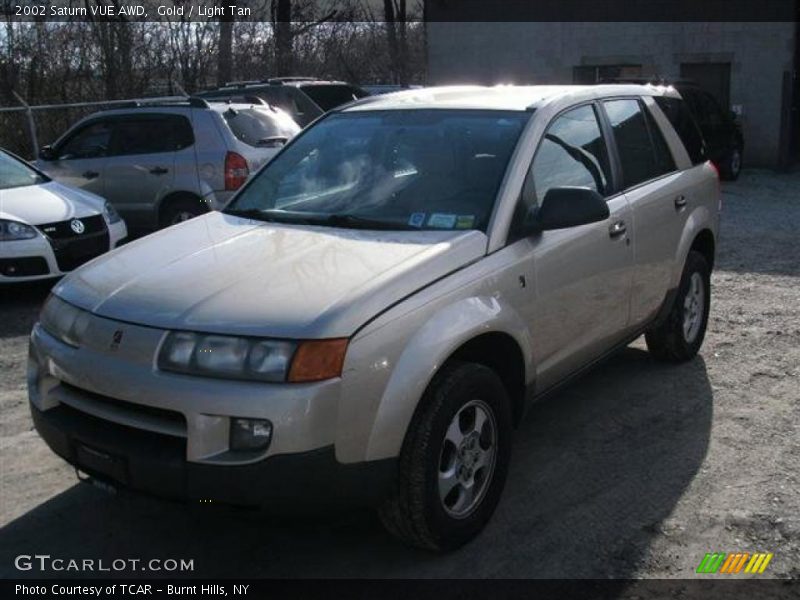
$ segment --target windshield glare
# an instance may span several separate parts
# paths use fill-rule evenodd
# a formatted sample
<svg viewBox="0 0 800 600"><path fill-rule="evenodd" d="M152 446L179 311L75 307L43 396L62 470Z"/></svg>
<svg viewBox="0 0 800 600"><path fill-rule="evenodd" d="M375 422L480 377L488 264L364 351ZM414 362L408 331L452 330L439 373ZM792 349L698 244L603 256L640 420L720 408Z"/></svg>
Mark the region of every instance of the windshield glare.
<svg viewBox="0 0 800 600"><path fill-rule="evenodd" d="M7 189L45 183L49 180L21 161L3 152L0 152L0 189Z"/></svg>
<svg viewBox="0 0 800 600"><path fill-rule="evenodd" d="M486 229L498 189L510 157L530 113L515 111L438 110L413 109L338 113L328 117L303 134L265 167L225 210L231 213L246 213L250 216L300 222L319 221L342 226L376 223L386 228L409 229ZM341 215L355 218L343 223Z"/></svg>

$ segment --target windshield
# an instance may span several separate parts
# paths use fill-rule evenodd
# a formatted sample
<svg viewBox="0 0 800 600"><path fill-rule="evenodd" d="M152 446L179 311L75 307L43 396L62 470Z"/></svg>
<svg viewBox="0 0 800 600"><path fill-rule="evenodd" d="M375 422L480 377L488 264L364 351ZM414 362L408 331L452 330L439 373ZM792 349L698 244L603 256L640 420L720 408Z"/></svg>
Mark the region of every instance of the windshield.
<svg viewBox="0 0 800 600"><path fill-rule="evenodd" d="M22 161L4 152L0 151L0 189L7 189L40 184L48 182L48 178L27 165Z"/></svg>
<svg viewBox="0 0 800 600"><path fill-rule="evenodd" d="M226 122L237 139L251 146L258 147L267 146L276 139L281 139L285 142L296 134L300 128L287 113L279 109L261 108L242 108L230 107L222 113Z"/></svg>
<svg viewBox="0 0 800 600"><path fill-rule="evenodd" d="M338 113L330 116L308 130L273 159L229 205L225 212L270 220L387 229L486 229L498 189L510 157L530 113L513 111L438 110L413 109Z"/></svg>

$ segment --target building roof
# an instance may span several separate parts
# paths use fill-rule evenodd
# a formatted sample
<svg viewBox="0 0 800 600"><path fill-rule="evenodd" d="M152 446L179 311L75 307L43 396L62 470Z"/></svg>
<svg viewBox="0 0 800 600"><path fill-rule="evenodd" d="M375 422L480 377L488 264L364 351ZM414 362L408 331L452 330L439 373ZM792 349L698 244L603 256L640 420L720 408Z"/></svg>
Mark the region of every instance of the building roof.
<svg viewBox="0 0 800 600"><path fill-rule="evenodd" d="M345 107L347 111L408 109L413 108L447 108L503 110L524 110L535 109L551 101L567 97L577 101L612 96L672 95L676 93L673 88L664 86L624 84L610 84L608 85L565 85L553 86L549 85L519 86L508 85L488 86L444 86L409 90L364 98Z"/></svg>

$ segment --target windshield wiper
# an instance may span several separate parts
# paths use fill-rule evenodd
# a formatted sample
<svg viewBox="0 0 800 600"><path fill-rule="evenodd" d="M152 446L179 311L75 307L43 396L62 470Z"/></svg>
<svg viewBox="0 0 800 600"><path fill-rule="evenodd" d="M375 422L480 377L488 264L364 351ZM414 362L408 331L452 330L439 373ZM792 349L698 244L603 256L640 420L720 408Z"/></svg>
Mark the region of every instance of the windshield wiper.
<svg viewBox="0 0 800 600"><path fill-rule="evenodd" d="M409 230L414 228L404 223L388 222L347 213L335 214L328 214L297 212L272 209L230 209L223 212L236 216L269 222L292 223L310 225L319 225L345 228L383 230Z"/></svg>
<svg viewBox="0 0 800 600"><path fill-rule="evenodd" d="M325 223L336 227L340 227L364 229L394 230L410 230L412 227L404 223L391 222L369 218L347 213L333 214L329 215L324 219Z"/></svg>
<svg viewBox="0 0 800 600"><path fill-rule="evenodd" d="M312 215L308 216L301 213L272 209L229 209L224 211L225 214L246 218L268 222L311 224L319 224L320 220Z"/></svg>

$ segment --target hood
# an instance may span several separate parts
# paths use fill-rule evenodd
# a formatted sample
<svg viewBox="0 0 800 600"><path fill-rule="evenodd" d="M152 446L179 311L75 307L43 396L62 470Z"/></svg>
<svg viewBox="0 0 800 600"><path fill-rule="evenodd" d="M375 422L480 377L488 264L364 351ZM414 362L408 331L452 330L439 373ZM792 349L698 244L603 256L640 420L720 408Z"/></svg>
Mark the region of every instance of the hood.
<svg viewBox="0 0 800 600"><path fill-rule="evenodd" d="M162 328L271 337L305 339L350 336L374 315L439 278L484 256L488 239L479 231L414 231L386 232L264 223L218 213L211 213L137 240L78 269L54 288L55 293L69 302L104 317Z"/></svg>
<svg viewBox="0 0 800 600"><path fill-rule="evenodd" d="M104 200L98 196L54 181L48 183L0 190L0 218L12 219L32 225L38 225L101 214L104 206Z"/></svg>

